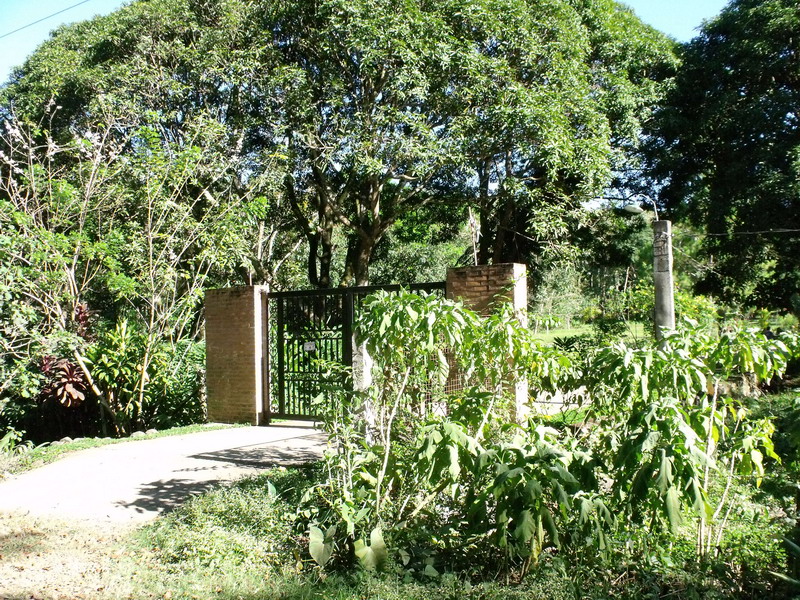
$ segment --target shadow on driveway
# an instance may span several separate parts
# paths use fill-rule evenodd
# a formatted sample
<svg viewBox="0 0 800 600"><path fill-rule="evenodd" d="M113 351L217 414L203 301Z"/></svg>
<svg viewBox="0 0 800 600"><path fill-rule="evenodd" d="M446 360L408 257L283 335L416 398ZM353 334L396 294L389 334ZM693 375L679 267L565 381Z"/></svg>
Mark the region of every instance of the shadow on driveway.
<svg viewBox="0 0 800 600"><path fill-rule="evenodd" d="M189 497L202 494L218 486L236 478L219 479L218 472L235 473L241 476L254 475L267 468L282 466L287 467L295 467L320 459L325 445L325 436L317 433L268 444L258 444L196 454L187 457L197 462L196 466L189 466L176 470L175 473L187 473L187 478L179 477L159 480L141 484L136 491L136 499L126 502L117 502L116 506L133 510L138 514L168 512L185 503Z"/></svg>

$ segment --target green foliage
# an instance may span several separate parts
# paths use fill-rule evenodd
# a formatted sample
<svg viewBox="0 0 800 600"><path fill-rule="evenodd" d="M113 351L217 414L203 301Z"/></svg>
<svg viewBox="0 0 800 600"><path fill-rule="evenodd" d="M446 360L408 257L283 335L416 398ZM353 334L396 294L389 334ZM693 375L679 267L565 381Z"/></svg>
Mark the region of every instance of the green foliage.
<svg viewBox="0 0 800 600"><path fill-rule="evenodd" d="M200 400L200 374L203 368L205 356L201 345L187 340L173 347L163 343L148 350L146 333L138 329L136 324L123 319L118 322L113 330L103 331L87 350L86 361L105 402L104 406L118 434L128 434L134 431L152 428L162 429L202 421L204 408Z"/></svg>
<svg viewBox="0 0 800 600"><path fill-rule="evenodd" d="M370 283L375 285L388 284L409 284L421 282L446 280L446 270L462 261L467 248L471 246L468 229L462 227L452 231L452 224L438 224L436 219L453 219L452 215L439 215L448 207L444 207L437 212L425 213L421 216L413 215L406 219L400 220L389 230L376 248L370 267Z"/></svg>
<svg viewBox="0 0 800 600"><path fill-rule="evenodd" d="M29 451L32 447L32 444L28 441L24 441L24 432L20 432L10 428L0 439L0 455L22 454Z"/></svg>
<svg viewBox="0 0 800 600"><path fill-rule="evenodd" d="M388 556L387 549L383 537L382 532L380 528L375 528L370 533L370 539L369 544L360 539L355 541L354 548L355 554L364 569L368 570L380 570L386 563Z"/></svg>
<svg viewBox="0 0 800 600"><path fill-rule="evenodd" d="M542 273L540 281L535 285L535 293L529 304L529 318L536 332L542 329L547 331L562 326L570 328L574 322L580 320L586 309L587 300L583 291L583 283L580 271L572 265L555 265Z"/></svg>
<svg viewBox="0 0 800 600"><path fill-rule="evenodd" d="M334 540L336 533L336 525L329 527L325 533L319 527L311 526L309 530L309 553L314 561L322 567L326 565L332 556Z"/></svg>
<svg viewBox="0 0 800 600"><path fill-rule="evenodd" d="M650 173L664 203L678 215L688 215L692 221L703 226L708 235L703 242L706 254L714 257L713 270L708 272L699 290L721 295L726 299L765 307L790 309L800 275L797 262L800 221L800 200L797 126L795 110L800 96L797 35L800 19L795 0L732 0L716 18L704 24L698 36L682 48L682 65L671 90L657 114L650 151L652 167Z"/></svg>
<svg viewBox="0 0 800 600"><path fill-rule="evenodd" d="M582 317L592 324L598 341L617 341L633 331L634 323L642 323L648 335L652 336L654 329L653 320L655 301L655 293L652 279L638 281L623 289L612 286L605 290L596 311L587 310ZM721 309L719 304L709 297L691 294L681 288L675 288L674 293L674 304L677 321L686 320L700 323L705 327L715 327L719 322Z"/></svg>
<svg viewBox="0 0 800 600"><path fill-rule="evenodd" d="M86 361L91 367L92 374L104 397L119 433L130 433L136 426L141 427L142 406L139 402L139 390L143 380L152 378L152 369L145 370L142 359L144 348L144 336L133 327L129 327L128 321L122 319L114 329L103 333L95 343L88 349Z"/></svg>
<svg viewBox="0 0 800 600"><path fill-rule="evenodd" d="M536 343L507 310L482 318L452 302L400 292L367 298L357 325L374 364L372 389L350 393L339 389L345 407L327 415L325 423L335 442L325 460L329 479L306 491L303 514L312 521L313 557L320 565L351 565L353 551L368 569L380 563L369 549L385 543L390 557L417 573L433 575L476 555L484 568L525 574L555 549L564 556L632 557L694 525L697 531L693 544L697 557L716 560L737 542L725 534L740 485L761 483L766 458L777 459L771 438L774 428L768 420L750 418L744 403L720 392L728 382L747 374L763 382L782 374L799 347L796 333L769 340L756 330L731 329L716 336L693 324L667 336L661 345L636 348L617 343L591 352L582 361ZM514 408L508 392L523 373L533 390L584 397L582 417L591 427L574 424L549 428L543 415L530 414L525 421ZM446 394L443 385L459 376L462 386L459 392ZM645 539L635 536L638 527L649 527L655 535ZM619 538L629 539L623 551Z"/></svg>
<svg viewBox="0 0 800 600"><path fill-rule="evenodd" d="M263 178L251 177L247 187L234 190L230 179L236 168L235 160L200 150L220 142L221 130L203 119L184 124L184 139L175 142L157 122L127 128L113 119L92 126L82 135L55 142L55 134L11 117L5 121L2 159L10 174L0 181L0 253L4 266L0 273L0 326L2 347L2 419L12 425L22 425L40 441L69 435L92 435L104 430L107 420L120 435L139 427L184 424L203 418L198 371L203 353L197 349L202 293L217 272L232 270L231 262L243 258L245 241L267 219L265 200L253 200L258 209L245 202L269 186ZM73 410L43 409L33 403L50 399ZM42 153L38 138L46 138L48 153ZM133 148L125 159L119 158L123 147Z"/></svg>

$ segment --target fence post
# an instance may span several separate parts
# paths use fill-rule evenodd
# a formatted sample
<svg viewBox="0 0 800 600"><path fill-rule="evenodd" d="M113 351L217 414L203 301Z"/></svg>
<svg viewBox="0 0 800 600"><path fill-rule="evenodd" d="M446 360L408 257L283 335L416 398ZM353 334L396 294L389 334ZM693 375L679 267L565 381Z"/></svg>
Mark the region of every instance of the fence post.
<svg viewBox="0 0 800 600"><path fill-rule="evenodd" d="M342 298L343 306L343 336L344 350L343 355L344 363L352 367L353 386L355 390L366 390L372 383L372 360L368 353L364 344L359 344L355 337L355 332L353 327L355 316L355 292L347 289Z"/></svg>
<svg viewBox="0 0 800 600"><path fill-rule="evenodd" d="M675 330L675 322L672 243L671 222L667 220L658 220L653 223L654 237L654 277L655 299L654 319L656 340L662 341L664 330Z"/></svg>
<svg viewBox="0 0 800 600"><path fill-rule="evenodd" d="M262 379L263 383L262 404L261 408L262 416L259 424L269 425L271 420L271 388L272 384L271 375L271 356L270 337L271 333L270 320L270 304L269 289L268 287L262 291L262 299L263 315L262 320L263 328L262 350L263 356Z"/></svg>

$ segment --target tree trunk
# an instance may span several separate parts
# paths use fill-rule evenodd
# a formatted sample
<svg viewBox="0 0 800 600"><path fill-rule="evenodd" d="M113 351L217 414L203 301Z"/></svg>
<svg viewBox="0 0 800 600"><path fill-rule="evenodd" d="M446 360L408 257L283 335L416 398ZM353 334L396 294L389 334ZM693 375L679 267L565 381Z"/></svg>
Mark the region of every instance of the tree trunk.
<svg viewBox="0 0 800 600"><path fill-rule="evenodd" d="M356 234L352 236L348 249L345 267L345 271L341 283L341 287L358 286L364 286L369 284L369 264L375 247L382 234L377 237Z"/></svg>
<svg viewBox="0 0 800 600"><path fill-rule="evenodd" d="M327 288L331 287L331 266L333 254L333 224L327 217L324 222L320 224L319 247L319 278L316 285L321 288Z"/></svg>
<svg viewBox="0 0 800 600"><path fill-rule="evenodd" d="M503 200L502 211L498 216L498 222L492 252L492 263L497 264L508 261L507 242L507 238L514 233L511 226L515 208L515 203L513 197L505 197Z"/></svg>
<svg viewBox="0 0 800 600"><path fill-rule="evenodd" d="M505 178L501 186L499 195L501 200L498 206L497 224L496 228L494 246L492 254L492 263L497 264L507 261L506 250L507 243L506 240L513 231L511 226L515 210L515 202L513 192L509 193L506 184L513 175L511 156L509 152L505 152L504 171Z"/></svg>
<svg viewBox="0 0 800 600"><path fill-rule="evenodd" d="M296 221L308 241L309 246L307 262L307 270L309 282L312 286L320 288L329 288L331 284L331 266L333 254L333 243L334 217L330 208L325 200L321 195L317 199L317 220L315 224L304 212L297 194L294 179L291 175L287 175L284 183L290 205Z"/></svg>

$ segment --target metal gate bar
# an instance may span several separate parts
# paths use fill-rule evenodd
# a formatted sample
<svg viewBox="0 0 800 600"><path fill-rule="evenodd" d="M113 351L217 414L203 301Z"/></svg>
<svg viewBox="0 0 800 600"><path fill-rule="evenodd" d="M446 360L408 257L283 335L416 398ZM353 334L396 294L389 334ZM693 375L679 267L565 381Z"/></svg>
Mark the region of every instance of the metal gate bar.
<svg viewBox="0 0 800 600"><path fill-rule="evenodd" d="M317 359L341 363L352 367L353 353L353 325L360 302L368 295L380 290L389 291L409 290L444 294L445 282L435 282L406 285L366 286L306 291L272 292L267 294L267 304L276 304L274 327L270 321L273 311L267 308L264 329L266 354L274 350L275 356L264 359L267 366L267 380L264 386L264 407L267 418L312 419L318 418L310 402L318 395L322 372ZM274 333L274 345L269 337ZM271 401L277 399L277 406Z"/></svg>

